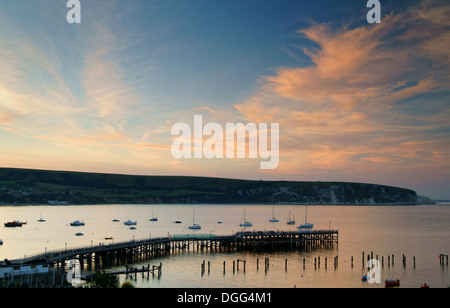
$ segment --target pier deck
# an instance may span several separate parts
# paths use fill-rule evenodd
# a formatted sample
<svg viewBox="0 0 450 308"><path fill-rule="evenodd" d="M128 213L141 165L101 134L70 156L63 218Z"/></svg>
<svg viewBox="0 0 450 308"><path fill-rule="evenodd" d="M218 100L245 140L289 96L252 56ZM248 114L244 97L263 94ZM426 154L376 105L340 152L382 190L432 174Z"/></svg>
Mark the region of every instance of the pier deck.
<svg viewBox="0 0 450 308"><path fill-rule="evenodd" d="M107 244L103 244L49 251L28 256L26 258L7 261L12 265L19 264L47 264L51 266L64 267L67 260L78 259L83 269L86 264L88 270L112 266L130 264L163 256L188 251L228 252L255 249L293 249L331 247L338 244L338 230L308 230L306 231L250 231L238 232L232 235L196 234L184 234Z"/></svg>

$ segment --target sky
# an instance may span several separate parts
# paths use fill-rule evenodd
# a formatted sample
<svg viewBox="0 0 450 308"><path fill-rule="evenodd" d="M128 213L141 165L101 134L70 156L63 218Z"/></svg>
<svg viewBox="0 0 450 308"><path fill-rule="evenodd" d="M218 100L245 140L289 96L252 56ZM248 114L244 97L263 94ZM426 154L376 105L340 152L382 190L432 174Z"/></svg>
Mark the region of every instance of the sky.
<svg viewBox="0 0 450 308"><path fill-rule="evenodd" d="M368 23L366 1L236 0L99 0L81 1L81 23L67 23L67 0L5 0L0 3L0 167L7 167L150 175L187 175L267 180L338 181L384 184L414 189L419 194L438 199L450 199L450 86L450 6L447 1L381 1L381 23ZM170 148L177 137L170 133L175 123L186 123L194 129L194 115L202 115L203 124L214 122L225 127L226 123L279 123L279 163L275 169L260 169L261 158L174 158Z"/></svg>

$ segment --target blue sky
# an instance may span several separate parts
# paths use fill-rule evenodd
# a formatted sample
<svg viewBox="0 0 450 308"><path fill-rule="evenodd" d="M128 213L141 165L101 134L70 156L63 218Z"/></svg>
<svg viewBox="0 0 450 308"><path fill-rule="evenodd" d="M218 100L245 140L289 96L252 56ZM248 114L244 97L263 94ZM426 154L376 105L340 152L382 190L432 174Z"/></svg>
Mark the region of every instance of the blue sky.
<svg viewBox="0 0 450 308"><path fill-rule="evenodd" d="M366 1L276 1L272 0L156 1L133 0L123 1L81 0L81 24L68 24L66 1L7 1L0 2L0 62L3 72L0 76L0 141L5 145L0 152L3 167L13 167L139 174L176 174L261 179L355 181L386 184L411 188L436 198L449 198L449 159L450 131L448 123L449 107L449 5L444 1L382 1L382 23L369 25L366 20ZM205 120L221 123L231 122L280 123L280 166L275 170L261 171L258 161L248 159L176 160L170 155L171 127L176 122L191 123L195 114L202 114Z"/></svg>

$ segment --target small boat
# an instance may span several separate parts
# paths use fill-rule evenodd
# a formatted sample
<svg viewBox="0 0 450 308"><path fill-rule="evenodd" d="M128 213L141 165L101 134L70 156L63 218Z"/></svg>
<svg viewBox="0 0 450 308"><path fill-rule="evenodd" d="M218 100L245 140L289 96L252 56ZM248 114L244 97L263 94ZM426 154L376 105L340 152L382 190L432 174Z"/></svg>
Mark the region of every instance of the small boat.
<svg viewBox="0 0 450 308"><path fill-rule="evenodd" d="M116 219L113 219L112 222L119 222L121 220Z"/></svg>
<svg viewBox="0 0 450 308"><path fill-rule="evenodd" d="M425 283L421 285L421 288L430 288L430 286Z"/></svg>
<svg viewBox="0 0 450 308"><path fill-rule="evenodd" d="M246 220L246 212L244 208L244 214L240 224L241 227L251 227L253 226L252 223Z"/></svg>
<svg viewBox="0 0 450 308"><path fill-rule="evenodd" d="M23 223L22 223L18 221L11 221L13 222L8 222L4 223L4 226L7 227L22 227Z"/></svg>
<svg viewBox="0 0 450 308"><path fill-rule="evenodd" d="M83 236L85 234L81 233L77 233L74 235L79 236Z"/></svg>
<svg viewBox="0 0 450 308"><path fill-rule="evenodd" d="M134 226L130 227L130 230L136 230L136 227L132 227Z"/></svg>
<svg viewBox="0 0 450 308"><path fill-rule="evenodd" d="M188 229L197 229L195 230L201 229L201 226L195 223L195 210L194 208L193 215L193 224L189 226L188 225Z"/></svg>
<svg viewBox="0 0 450 308"><path fill-rule="evenodd" d="M137 225L137 221L134 221L128 220L123 223L126 225Z"/></svg>
<svg viewBox="0 0 450 308"><path fill-rule="evenodd" d="M106 237L103 239L108 240L112 240L114 238L112 237Z"/></svg>
<svg viewBox="0 0 450 308"><path fill-rule="evenodd" d="M276 218L274 214L274 205L273 207L273 214L271 219L269 219L269 222L279 222L279 219Z"/></svg>
<svg viewBox="0 0 450 308"><path fill-rule="evenodd" d="M295 225L295 221L294 216L293 214L293 218L291 221L290 212L289 210L289 216L287 222L288 225Z"/></svg>
<svg viewBox="0 0 450 308"><path fill-rule="evenodd" d="M177 221L174 221L174 223L179 224L183 222L179 220L175 220Z"/></svg>
<svg viewBox="0 0 450 308"><path fill-rule="evenodd" d="M388 287L399 286L400 284L400 280L396 279L386 279L385 282L385 286Z"/></svg>
<svg viewBox="0 0 450 308"><path fill-rule="evenodd" d="M148 219L151 221L158 221L158 218L153 215L153 210L152 212L152 218Z"/></svg>
<svg viewBox="0 0 450 308"><path fill-rule="evenodd" d="M369 276L367 275L365 275L361 277L361 281L367 281Z"/></svg>
<svg viewBox="0 0 450 308"><path fill-rule="evenodd" d="M41 213L40 215L40 219L39 217L38 222L45 222L46 220L42 218Z"/></svg>
<svg viewBox="0 0 450 308"><path fill-rule="evenodd" d="M222 221L218 221L218 224L222 224L223 222Z"/></svg>
<svg viewBox="0 0 450 308"><path fill-rule="evenodd" d="M3 245L3 240L0 239L0 245Z"/></svg>
<svg viewBox="0 0 450 308"><path fill-rule="evenodd" d="M76 220L72 222L71 221L70 226L84 226L85 224L84 222L79 220Z"/></svg>
<svg viewBox="0 0 450 308"><path fill-rule="evenodd" d="M299 229L312 229L314 225L310 223L307 223L307 207L306 205L305 214L305 223L297 227Z"/></svg>

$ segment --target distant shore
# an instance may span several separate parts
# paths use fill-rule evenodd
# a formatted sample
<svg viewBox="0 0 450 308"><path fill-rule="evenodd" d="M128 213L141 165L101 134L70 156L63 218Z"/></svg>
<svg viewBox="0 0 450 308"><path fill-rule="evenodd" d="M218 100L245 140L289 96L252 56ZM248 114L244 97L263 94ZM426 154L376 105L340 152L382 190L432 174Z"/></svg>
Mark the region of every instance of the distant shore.
<svg viewBox="0 0 450 308"><path fill-rule="evenodd" d="M430 198L418 196L416 192L410 189L377 184L341 182L273 181L264 181L184 176L146 176L42 170L6 168L0 168L0 205L88 205L111 204L267 204L314 205L413 205L434 203Z"/></svg>

